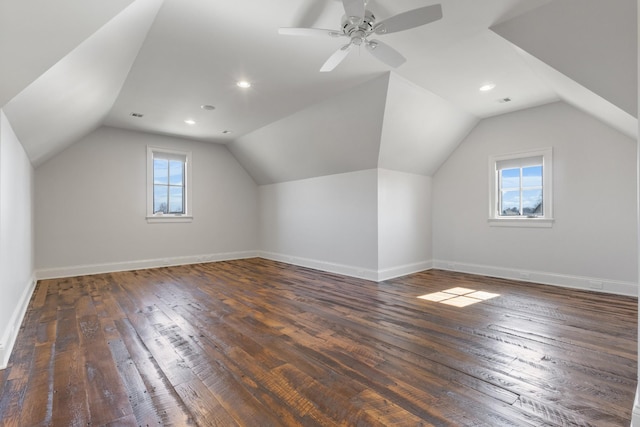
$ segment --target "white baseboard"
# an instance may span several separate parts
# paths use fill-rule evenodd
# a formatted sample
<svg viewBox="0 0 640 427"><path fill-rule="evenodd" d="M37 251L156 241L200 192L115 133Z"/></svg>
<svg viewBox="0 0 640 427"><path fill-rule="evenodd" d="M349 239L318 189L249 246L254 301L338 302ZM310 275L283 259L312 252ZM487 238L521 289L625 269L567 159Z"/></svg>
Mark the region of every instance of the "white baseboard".
<svg viewBox="0 0 640 427"><path fill-rule="evenodd" d="M270 252L260 251L258 256L270 260L282 262L289 264L310 268L327 272L339 274L373 281L377 281L378 275L377 271L360 267L341 264L305 258Z"/></svg>
<svg viewBox="0 0 640 427"><path fill-rule="evenodd" d="M382 270L376 270L336 263L293 256L284 254L262 251L258 255L263 258L318 270L378 282L430 269L432 265L432 261L426 261L399 266Z"/></svg>
<svg viewBox="0 0 640 427"><path fill-rule="evenodd" d="M433 268L439 269L508 279L585 290L638 297L638 284L631 282L627 282L598 278L568 275L544 272L497 267L464 263L453 261L433 260Z"/></svg>
<svg viewBox="0 0 640 427"><path fill-rule="evenodd" d="M382 281L391 279L423 271L429 270L433 268L433 261L429 260L430 261L421 261L423 262L409 264L381 270L378 271L378 281Z"/></svg>
<svg viewBox="0 0 640 427"><path fill-rule="evenodd" d="M121 262L63 267L59 268L42 269L36 270L36 275L38 279L48 279L70 277L125 271L192 264L240 259L253 258L258 256L258 251L243 251L241 252L235 252L211 254L187 256Z"/></svg>
<svg viewBox="0 0 640 427"><path fill-rule="evenodd" d="M18 303L15 308L10 319L9 323L3 332L0 341L0 370L4 369L7 367L11 353L15 344L20 328L28 307L31 298L35 289L36 283L35 274L26 285Z"/></svg>
<svg viewBox="0 0 640 427"><path fill-rule="evenodd" d="M636 392L633 409L632 410L632 416L631 427L640 427L640 385L639 385L636 391Z"/></svg>

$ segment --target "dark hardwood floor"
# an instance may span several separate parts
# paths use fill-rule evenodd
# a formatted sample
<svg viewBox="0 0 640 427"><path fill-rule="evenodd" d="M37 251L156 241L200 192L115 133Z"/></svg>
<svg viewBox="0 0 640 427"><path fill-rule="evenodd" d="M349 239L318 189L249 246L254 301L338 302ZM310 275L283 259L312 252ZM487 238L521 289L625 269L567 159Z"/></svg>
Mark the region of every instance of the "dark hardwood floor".
<svg viewBox="0 0 640 427"><path fill-rule="evenodd" d="M195 426L343 425L354 426L629 426L636 384L637 299L433 270L379 283L324 273L260 259L244 260L40 281L30 305L8 368L0 373L0 423L4 426L154 426L158 425ZM463 308L416 297L459 286L501 295Z"/></svg>

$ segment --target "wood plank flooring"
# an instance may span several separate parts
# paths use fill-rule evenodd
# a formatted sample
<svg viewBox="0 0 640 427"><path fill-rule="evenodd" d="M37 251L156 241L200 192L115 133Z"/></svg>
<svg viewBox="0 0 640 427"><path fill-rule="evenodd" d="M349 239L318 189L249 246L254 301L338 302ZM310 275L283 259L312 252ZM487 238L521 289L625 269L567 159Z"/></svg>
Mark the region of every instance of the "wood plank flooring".
<svg viewBox="0 0 640 427"><path fill-rule="evenodd" d="M636 384L637 299L433 270L379 283L324 273L260 259L234 261L40 281L32 299L8 368L0 373L0 426L298 426L599 426L629 426ZM460 286L501 295L463 308L417 298L418 296Z"/></svg>

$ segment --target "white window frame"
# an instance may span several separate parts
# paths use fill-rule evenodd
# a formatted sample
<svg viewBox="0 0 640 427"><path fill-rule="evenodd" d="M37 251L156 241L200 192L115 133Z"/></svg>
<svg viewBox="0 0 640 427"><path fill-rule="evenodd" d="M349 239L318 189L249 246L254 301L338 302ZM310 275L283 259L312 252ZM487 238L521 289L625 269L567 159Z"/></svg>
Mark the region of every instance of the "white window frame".
<svg viewBox="0 0 640 427"><path fill-rule="evenodd" d="M146 218L148 223L159 223L192 222L193 218L192 213L192 156L190 152L151 146L147 146L147 213ZM153 174L154 174L153 160L156 153L172 156L185 159L184 171L185 179L185 214L166 214L160 213L154 214L153 209L153 204L154 188L153 184L154 180Z"/></svg>
<svg viewBox="0 0 640 427"><path fill-rule="evenodd" d="M490 226L515 227L543 227L547 228L552 227L554 221L553 212L553 181L552 177L553 167L552 148L545 148L533 150L523 151L499 155L493 155L489 157L489 217L488 221ZM533 217L515 216L499 216L499 180L498 165L507 161L512 161L516 162L520 159L524 160L533 157L542 157L543 171L543 215Z"/></svg>

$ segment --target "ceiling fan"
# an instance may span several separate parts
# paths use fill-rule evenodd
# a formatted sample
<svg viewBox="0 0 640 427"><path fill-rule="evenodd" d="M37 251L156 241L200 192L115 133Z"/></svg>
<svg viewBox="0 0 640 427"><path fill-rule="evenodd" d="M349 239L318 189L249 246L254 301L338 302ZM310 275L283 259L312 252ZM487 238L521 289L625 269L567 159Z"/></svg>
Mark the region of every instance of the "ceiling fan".
<svg viewBox="0 0 640 427"><path fill-rule="evenodd" d="M363 45L376 58L386 64L395 68L407 61L399 52L390 46L378 40L367 38L373 34L382 35L407 30L438 20L442 18L442 9L440 4L431 5L401 13L380 22L376 22L376 18L372 12L366 9L367 0L342 0L345 13L342 19L341 30L331 30L315 28L279 28L278 32L283 35L306 36L315 36L346 37L350 39L349 43L341 47L331 55L321 68L320 72L327 72L331 71L344 60L353 47Z"/></svg>

